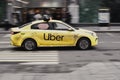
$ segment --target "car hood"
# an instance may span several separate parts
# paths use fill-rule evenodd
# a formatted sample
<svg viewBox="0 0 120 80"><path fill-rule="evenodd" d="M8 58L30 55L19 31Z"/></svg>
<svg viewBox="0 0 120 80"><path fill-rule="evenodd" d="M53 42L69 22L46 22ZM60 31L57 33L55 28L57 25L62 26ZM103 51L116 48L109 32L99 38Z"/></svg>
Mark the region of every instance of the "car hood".
<svg viewBox="0 0 120 80"><path fill-rule="evenodd" d="M93 31L80 28L79 27L77 31L83 32L87 32L94 33Z"/></svg>

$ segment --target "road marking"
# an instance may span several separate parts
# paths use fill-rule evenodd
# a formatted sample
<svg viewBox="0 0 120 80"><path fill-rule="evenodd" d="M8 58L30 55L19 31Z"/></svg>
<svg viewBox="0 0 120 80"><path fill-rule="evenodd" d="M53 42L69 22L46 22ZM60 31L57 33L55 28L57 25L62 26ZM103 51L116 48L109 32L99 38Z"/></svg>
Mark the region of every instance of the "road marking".
<svg viewBox="0 0 120 80"><path fill-rule="evenodd" d="M11 35L12 34L7 34L2 37L10 37Z"/></svg>
<svg viewBox="0 0 120 80"><path fill-rule="evenodd" d="M47 64L59 64L59 62L57 61L55 62L33 62L21 63L18 64L22 65L34 65Z"/></svg>
<svg viewBox="0 0 120 80"><path fill-rule="evenodd" d="M29 53L24 52L26 53L8 53L8 50L6 54L5 52L7 51L2 51L2 53L0 53L0 62L23 62L20 64L30 64L28 65L33 64L59 64L59 55L57 51L45 51L40 53L40 52L35 53L34 51L34 53L29 51L28 50Z"/></svg>
<svg viewBox="0 0 120 80"><path fill-rule="evenodd" d="M22 57L34 57L32 56L37 57L47 57L54 56L54 57L58 56L58 51L22 51L18 52L18 50L16 54L16 52L10 53L10 51L2 51L2 53L0 53L0 57L3 56L9 56Z"/></svg>
<svg viewBox="0 0 120 80"><path fill-rule="evenodd" d="M0 44L10 44L10 42L9 41L5 42L7 41L2 42L4 41L0 42Z"/></svg>
<svg viewBox="0 0 120 80"><path fill-rule="evenodd" d="M111 33L105 33L108 35L112 37L113 37L115 36Z"/></svg>
<svg viewBox="0 0 120 80"><path fill-rule="evenodd" d="M120 42L97 42L101 44L104 43L110 43L119 44Z"/></svg>
<svg viewBox="0 0 120 80"><path fill-rule="evenodd" d="M111 42L114 43L120 43L120 42Z"/></svg>
<svg viewBox="0 0 120 80"><path fill-rule="evenodd" d="M97 42L100 43L105 43L103 42Z"/></svg>

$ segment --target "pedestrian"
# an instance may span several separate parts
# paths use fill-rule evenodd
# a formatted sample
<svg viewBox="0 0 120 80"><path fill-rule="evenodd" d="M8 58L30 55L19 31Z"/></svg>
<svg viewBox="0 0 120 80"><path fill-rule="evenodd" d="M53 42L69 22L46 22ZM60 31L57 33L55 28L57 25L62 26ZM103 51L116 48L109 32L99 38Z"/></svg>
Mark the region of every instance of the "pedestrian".
<svg viewBox="0 0 120 80"><path fill-rule="evenodd" d="M18 26L20 22L19 15L17 13L13 13L12 16L13 20L13 24L14 26Z"/></svg>
<svg viewBox="0 0 120 80"><path fill-rule="evenodd" d="M4 22L3 26L5 30L9 30L12 26L13 28L13 25L9 23L8 19L5 19Z"/></svg>
<svg viewBox="0 0 120 80"><path fill-rule="evenodd" d="M35 14L33 10L29 10L27 13L27 15L26 19L27 23L30 22L32 22L34 20L34 16Z"/></svg>
<svg viewBox="0 0 120 80"><path fill-rule="evenodd" d="M34 17L35 20L41 20L42 19L42 15L40 14L40 10L36 10Z"/></svg>
<svg viewBox="0 0 120 80"><path fill-rule="evenodd" d="M51 21L52 19L52 15L50 11L48 10L46 10L44 14L45 15L49 16L50 18Z"/></svg>
<svg viewBox="0 0 120 80"><path fill-rule="evenodd" d="M55 13L55 19L58 20L62 20L62 14L61 9L57 9Z"/></svg>
<svg viewBox="0 0 120 80"><path fill-rule="evenodd" d="M69 24L71 23L71 18L72 18L71 14L67 11L66 14L66 18L65 22Z"/></svg>
<svg viewBox="0 0 120 80"><path fill-rule="evenodd" d="M71 15L68 11L68 10L64 11L62 13L62 21L63 21L69 24L71 23Z"/></svg>

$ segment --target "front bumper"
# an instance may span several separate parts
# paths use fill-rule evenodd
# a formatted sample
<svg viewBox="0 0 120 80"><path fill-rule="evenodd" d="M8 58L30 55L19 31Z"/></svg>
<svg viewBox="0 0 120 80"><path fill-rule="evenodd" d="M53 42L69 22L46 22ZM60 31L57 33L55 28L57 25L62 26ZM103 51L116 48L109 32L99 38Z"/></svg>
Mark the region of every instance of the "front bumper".
<svg viewBox="0 0 120 80"><path fill-rule="evenodd" d="M95 46L98 45L98 37L94 38L91 42L91 46Z"/></svg>

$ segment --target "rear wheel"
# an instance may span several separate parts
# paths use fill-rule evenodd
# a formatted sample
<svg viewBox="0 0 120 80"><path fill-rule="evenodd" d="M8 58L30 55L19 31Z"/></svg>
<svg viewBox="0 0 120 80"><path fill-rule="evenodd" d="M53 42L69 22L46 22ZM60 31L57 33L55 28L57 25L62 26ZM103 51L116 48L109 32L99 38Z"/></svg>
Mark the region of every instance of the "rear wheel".
<svg viewBox="0 0 120 80"><path fill-rule="evenodd" d="M89 39L85 38L82 38L78 41L77 46L78 48L84 50L89 49L91 47L91 43Z"/></svg>
<svg viewBox="0 0 120 80"><path fill-rule="evenodd" d="M31 39L28 39L23 42L23 47L24 49L29 51L34 50L37 48L37 45L35 41Z"/></svg>

